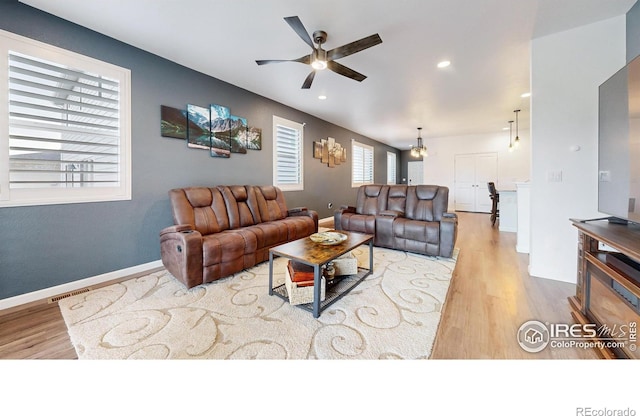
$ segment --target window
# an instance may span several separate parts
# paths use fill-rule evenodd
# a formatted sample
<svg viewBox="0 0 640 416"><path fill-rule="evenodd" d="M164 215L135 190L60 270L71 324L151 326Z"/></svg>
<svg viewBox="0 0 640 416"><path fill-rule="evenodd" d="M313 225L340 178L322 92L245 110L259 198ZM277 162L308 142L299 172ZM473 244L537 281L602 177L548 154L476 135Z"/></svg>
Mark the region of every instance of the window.
<svg viewBox="0 0 640 416"><path fill-rule="evenodd" d="M275 116L273 118L274 165L273 184L284 191L288 191L303 190L303 124L297 123Z"/></svg>
<svg viewBox="0 0 640 416"><path fill-rule="evenodd" d="M374 181L374 147L360 143L352 139L352 187L357 187L364 184L372 184Z"/></svg>
<svg viewBox="0 0 640 416"><path fill-rule="evenodd" d="M9 87L0 89L0 206L12 206L88 202L131 199L130 156L130 71L125 69L0 30L0 58L8 64L7 71L0 69L0 83Z"/></svg>
<svg viewBox="0 0 640 416"><path fill-rule="evenodd" d="M396 174L396 154L392 152L387 152L387 184L397 184L396 179L397 181Z"/></svg>

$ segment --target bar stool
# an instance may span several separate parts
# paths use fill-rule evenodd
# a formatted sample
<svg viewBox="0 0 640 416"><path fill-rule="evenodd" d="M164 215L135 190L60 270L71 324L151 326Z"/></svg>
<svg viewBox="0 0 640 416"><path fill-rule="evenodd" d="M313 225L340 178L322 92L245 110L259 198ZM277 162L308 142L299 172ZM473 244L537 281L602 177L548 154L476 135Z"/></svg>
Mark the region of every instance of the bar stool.
<svg viewBox="0 0 640 416"><path fill-rule="evenodd" d="M488 182L488 187L490 195L492 202L492 206L490 219L492 223L492 226L494 226L497 218L499 218L499 211L498 207L499 201L499 194L496 190L494 182Z"/></svg>

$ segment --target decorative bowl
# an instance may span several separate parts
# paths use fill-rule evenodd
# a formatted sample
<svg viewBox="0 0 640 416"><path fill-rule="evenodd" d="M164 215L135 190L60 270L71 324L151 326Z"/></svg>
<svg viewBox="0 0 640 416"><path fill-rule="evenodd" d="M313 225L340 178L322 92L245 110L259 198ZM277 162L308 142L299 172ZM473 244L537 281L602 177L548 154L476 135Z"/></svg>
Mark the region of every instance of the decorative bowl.
<svg viewBox="0 0 640 416"><path fill-rule="evenodd" d="M324 245L336 245L341 243L348 239L347 235L341 233L335 232L318 232L320 233L315 233L309 236L309 237L313 242Z"/></svg>

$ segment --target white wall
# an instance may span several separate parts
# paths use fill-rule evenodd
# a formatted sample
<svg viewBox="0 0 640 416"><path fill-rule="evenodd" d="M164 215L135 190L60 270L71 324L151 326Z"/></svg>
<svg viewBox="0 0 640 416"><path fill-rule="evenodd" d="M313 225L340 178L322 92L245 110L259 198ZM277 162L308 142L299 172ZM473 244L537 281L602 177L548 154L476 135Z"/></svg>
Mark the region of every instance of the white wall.
<svg viewBox="0 0 640 416"><path fill-rule="evenodd" d="M509 131L502 131L494 134L447 137L431 139L426 139L425 144L429 150L429 156L424 159L424 167L425 183L448 186L450 190L449 205L449 210L453 212L454 202L454 162L456 154L472 154L494 152L498 154L498 176L496 184L497 189L508 189L515 190L515 182L529 181L530 175L531 145L528 131L519 131L521 144L518 149L512 152L508 152L509 140ZM512 137L515 138L515 127ZM506 119L511 115L505 114Z"/></svg>
<svg viewBox="0 0 640 416"><path fill-rule="evenodd" d="M530 275L575 283L577 264L577 230L570 223L569 218L592 218L602 216L597 210L597 147L598 125L598 86L625 65L625 15L533 40L531 63L531 118L532 158ZM548 180L550 173L562 171L562 182L553 182ZM572 151L571 146L580 146L580 151Z"/></svg>

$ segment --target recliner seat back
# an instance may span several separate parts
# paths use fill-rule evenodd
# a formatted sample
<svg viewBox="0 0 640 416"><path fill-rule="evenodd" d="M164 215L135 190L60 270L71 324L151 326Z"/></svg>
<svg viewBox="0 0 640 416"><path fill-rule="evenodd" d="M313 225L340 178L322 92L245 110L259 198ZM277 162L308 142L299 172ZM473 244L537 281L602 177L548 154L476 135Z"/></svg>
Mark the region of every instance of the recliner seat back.
<svg viewBox="0 0 640 416"><path fill-rule="evenodd" d="M283 193L279 188L272 186L256 186L255 193L257 204L262 221L273 221L282 219L287 217L287 207Z"/></svg>
<svg viewBox="0 0 640 416"><path fill-rule="evenodd" d="M259 210L255 196L255 191L253 187L249 186L218 186L217 188L223 195L225 202L231 230L252 225L261 222Z"/></svg>
<svg viewBox="0 0 640 416"><path fill-rule="evenodd" d="M363 215L376 215L380 212L386 209L387 196L389 187L384 185L367 185L359 187L357 195L356 213Z"/></svg>
<svg viewBox="0 0 640 416"><path fill-rule="evenodd" d="M221 232L230 228L225 201L220 191L216 188L198 187L190 187L192 188L175 189L170 191L169 195L171 202L173 218L175 224L188 224L192 226L203 235Z"/></svg>
<svg viewBox="0 0 640 416"><path fill-rule="evenodd" d="M405 218L423 221L441 221L443 213L447 212L448 198L448 188L434 185L417 185L408 187Z"/></svg>

